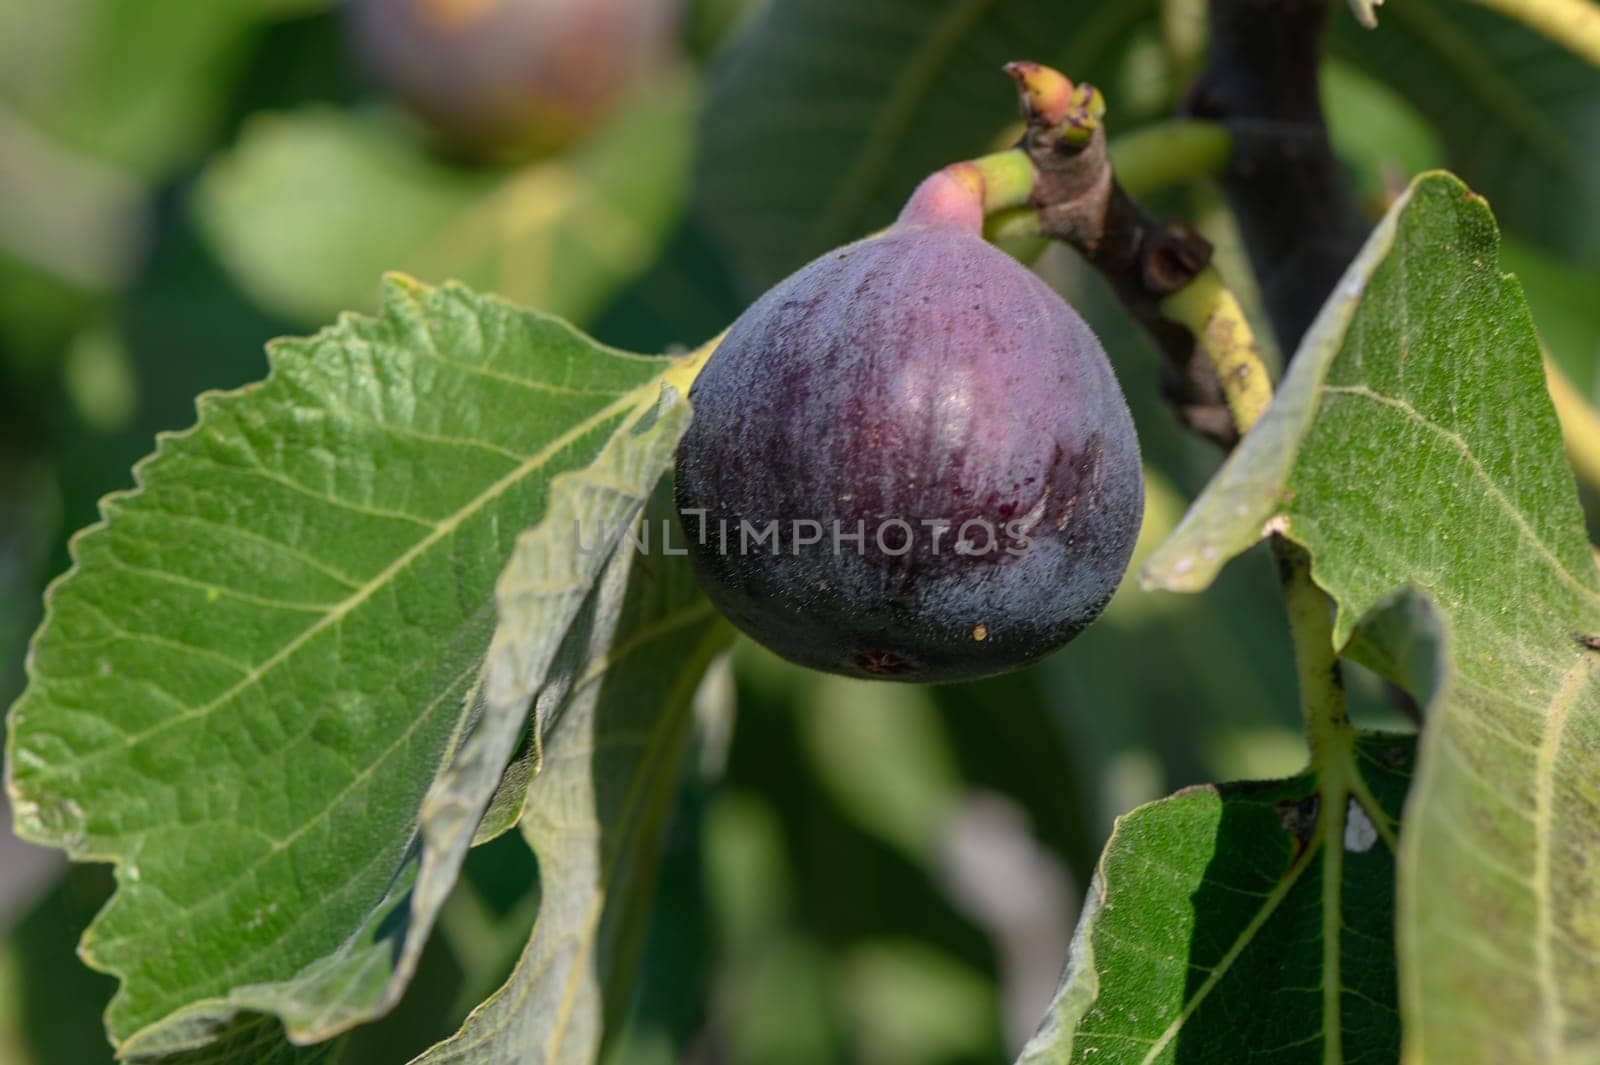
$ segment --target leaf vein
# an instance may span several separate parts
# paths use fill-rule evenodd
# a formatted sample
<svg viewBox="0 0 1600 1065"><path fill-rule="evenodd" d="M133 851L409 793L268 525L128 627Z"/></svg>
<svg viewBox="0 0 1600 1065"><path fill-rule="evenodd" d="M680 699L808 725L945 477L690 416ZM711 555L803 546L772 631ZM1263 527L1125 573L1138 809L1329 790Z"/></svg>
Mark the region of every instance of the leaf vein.
<svg viewBox="0 0 1600 1065"><path fill-rule="evenodd" d="M86 763L120 752L184 722L210 714L233 699L292 656L309 641L369 599L429 549L456 530L458 526L524 478L537 471L556 454L646 398L655 382L647 382L565 431L520 466L488 487L484 492L434 527L433 532L406 550L391 563L235 684L212 700L132 734L122 743L98 749L70 764L61 764L40 774L44 778L73 766L80 768Z"/></svg>

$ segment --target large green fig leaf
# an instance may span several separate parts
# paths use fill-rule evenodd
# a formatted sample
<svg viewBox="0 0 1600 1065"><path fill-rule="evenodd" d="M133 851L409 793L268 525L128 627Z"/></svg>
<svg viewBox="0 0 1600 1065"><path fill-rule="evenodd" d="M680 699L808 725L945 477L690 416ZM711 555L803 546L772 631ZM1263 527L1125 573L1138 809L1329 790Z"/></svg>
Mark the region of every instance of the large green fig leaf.
<svg viewBox="0 0 1600 1065"><path fill-rule="evenodd" d="M1589 639L1600 631L1600 588L1543 375L1538 342L1517 282L1500 270L1495 224L1485 202L1448 174L1420 177L1384 219L1310 331L1275 402L1146 569L1148 581L1176 590L1203 587L1223 563L1270 530L1301 543L1312 555L1314 576L1336 602L1335 643L1349 642L1360 620L1401 589L1416 589L1436 606L1445 642L1404 818L1397 889L1399 966L1408 1060L1423 1062L1589 1061L1600 1055L1600 894L1594 890L1595 825L1600 824L1600 658ZM1362 658L1378 666L1407 630L1391 621L1362 634Z"/></svg>
<svg viewBox="0 0 1600 1065"><path fill-rule="evenodd" d="M293 320L314 323L370 302L372 278L387 269L401 269L427 280L457 279L570 319L583 320L653 261L686 200L695 95L683 78L662 77L641 97L565 155L503 170L471 170L440 160L412 131L383 115L316 108L252 119L237 146L208 165L198 187L197 212L203 231L229 271L262 305Z"/></svg>
<svg viewBox="0 0 1600 1065"><path fill-rule="evenodd" d="M696 186L699 209L753 290L758 292L808 259L889 221L921 177L953 161L989 151L1014 110L1015 91L999 70L1007 60L1032 59L1057 65L1078 80L1111 75L1120 46L1155 17L1154 0L936 0L891 0L868 4L853 0L795 0L769 4L724 48L713 71Z"/></svg>
<svg viewBox="0 0 1600 1065"><path fill-rule="evenodd" d="M1371 735L1355 744L1337 808L1324 808L1325 782L1313 771L1282 782L1193 787L1120 817L1091 884L1064 979L1043 1025L1021 1054L1020 1065L1084 1063L1226 1062L1329 1063L1395 1060L1400 1045L1393 948L1394 825L1404 799L1412 762L1412 739ZM1361 794L1342 794L1347 783Z"/></svg>
<svg viewBox="0 0 1600 1065"><path fill-rule="evenodd" d="M295 1042L320 1040L384 1011L397 999L522 729L522 719L627 527L665 468L688 411L678 397L695 359L646 358L600 347L561 322L450 286L438 290L395 278L375 319L348 316L312 339L275 342L268 379L233 393L202 396L196 428L162 438L156 454L136 467L137 489L105 500L104 521L74 539L75 568L52 588L29 663L29 686L9 716L9 785L19 835L65 848L74 858L116 862L118 891L83 939L84 958L123 980L106 1020L121 1053L140 1057L198 1048L237 1027L243 1014L275 1014Z"/></svg>
<svg viewBox="0 0 1600 1065"><path fill-rule="evenodd" d="M1600 106L1600 76L1589 63L1495 10L1451 0L1400 0L1377 8L1378 27L1367 31L1344 11L1333 11L1332 50L1406 97L1435 125L1448 147L1450 165L1488 196L1509 230L1592 264L1600 258L1600 130L1594 118Z"/></svg>
<svg viewBox="0 0 1600 1065"><path fill-rule="evenodd" d="M542 742L539 773L516 800L521 831L540 861L540 909L529 943L508 983L470 1015L459 1033L420 1057L416 1064L593 1063L626 1005L654 889L656 865L694 724L691 702L711 658L725 646L731 633L699 591L677 542L665 540L671 523L670 493L662 492L638 535L648 538L648 555L626 541L574 624L537 700ZM519 584L519 562L513 561L506 584Z"/></svg>

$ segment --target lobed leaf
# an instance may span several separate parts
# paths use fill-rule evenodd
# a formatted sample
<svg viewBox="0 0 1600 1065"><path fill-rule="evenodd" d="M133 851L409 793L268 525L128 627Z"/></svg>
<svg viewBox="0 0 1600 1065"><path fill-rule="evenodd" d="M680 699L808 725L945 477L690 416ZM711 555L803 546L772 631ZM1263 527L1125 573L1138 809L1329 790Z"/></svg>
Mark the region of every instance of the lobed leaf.
<svg viewBox="0 0 1600 1065"><path fill-rule="evenodd" d="M1314 576L1336 602L1335 643L1350 642L1359 621L1400 591L1414 588L1434 604L1445 635L1402 836L1397 893L1401 987L1408 1060L1424 1062L1584 1061L1600 1054L1600 904L1593 863L1600 809L1600 658L1585 641L1600 630L1600 586L1543 376L1538 341L1518 284L1500 269L1495 225L1485 202L1448 174L1419 177L1380 225L1309 333L1275 402L1146 569L1149 582L1180 590L1203 587L1226 560L1269 531L1278 531L1311 551ZM1406 629L1389 611L1385 623L1362 634L1367 661L1407 660Z"/></svg>
<svg viewBox="0 0 1600 1065"><path fill-rule="evenodd" d="M602 348L562 323L450 285L438 290L393 278L376 319L351 316L313 338L272 344L268 379L233 393L202 396L196 428L161 438L156 454L136 467L137 489L107 498L102 522L74 539L74 569L51 589L29 663L29 687L9 715L9 784L19 835L117 866L118 891L83 939L83 957L123 980L106 1021L123 1056L152 1056L205 1047L256 1014L275 1014L295 1042L321 1040L386 1010L401 992L520 728L520 715L609 554L550 553L544 560L551 585L496 629L495 582L520 530L575 505L556 476L626 450L629 464L598 467L576 513L632 515L668 461L687 406L661 391L679 364Z"/></svg>

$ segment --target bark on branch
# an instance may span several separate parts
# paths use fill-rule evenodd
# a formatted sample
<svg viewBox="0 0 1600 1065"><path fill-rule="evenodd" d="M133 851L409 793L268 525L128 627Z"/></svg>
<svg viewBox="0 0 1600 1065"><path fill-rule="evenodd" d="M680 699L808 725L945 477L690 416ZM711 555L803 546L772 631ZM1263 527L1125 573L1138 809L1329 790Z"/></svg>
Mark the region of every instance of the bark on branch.
<svg viewBox="0 0 1600 1065"><path fill-rule="evenodd" d="M1190 92L1185 108L1187 114L1223 123L1233 134L1233 152L1223 180L1224 190L1241 228L1266 308L1283 351L1290 356L1368 232L1330 142L1320 100L1318 77L1328 11L1324 0L1210 0L1210 60Z"/></svg>

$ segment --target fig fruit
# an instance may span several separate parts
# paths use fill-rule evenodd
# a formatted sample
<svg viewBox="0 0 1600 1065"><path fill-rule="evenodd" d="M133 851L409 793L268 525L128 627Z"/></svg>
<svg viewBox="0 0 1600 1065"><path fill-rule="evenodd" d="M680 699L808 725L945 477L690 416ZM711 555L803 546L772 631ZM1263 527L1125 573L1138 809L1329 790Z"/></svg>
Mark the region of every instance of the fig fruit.
<svg viewBox="0 0 1600 1065"><path fill-rule="evenodd" d="M821 256L770 290L738 318L690 389L693 418L677 454L675 495L691 563L710 598L745 633L795 663L845 675L943 682L1002 672L1028 664L1064 644L1100 614L1128 565L1143 513L1142 472L1132 418L1103 348L1082 318L1029 270L982 239L980 206L941 174L927 180L889 231Z"/></svg>
<svg viewBox="0 0 1600 1065"><path fill-rule="evenodd" d="M480 158L497 158L556 148L600 119L629 87L661 66L672 49L679 0L351 0L346 17L355 52L375 79L424 121L453 149Z"/></svg>

